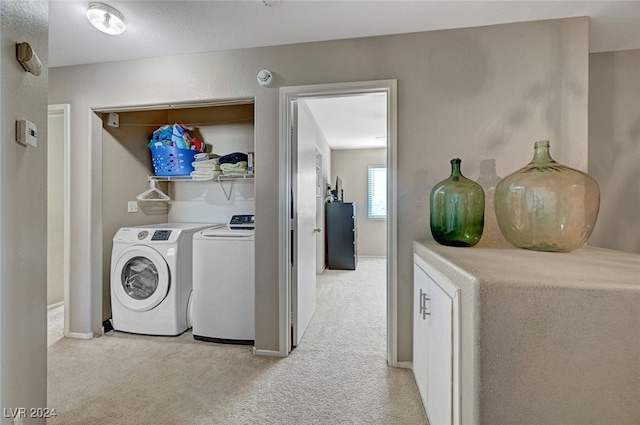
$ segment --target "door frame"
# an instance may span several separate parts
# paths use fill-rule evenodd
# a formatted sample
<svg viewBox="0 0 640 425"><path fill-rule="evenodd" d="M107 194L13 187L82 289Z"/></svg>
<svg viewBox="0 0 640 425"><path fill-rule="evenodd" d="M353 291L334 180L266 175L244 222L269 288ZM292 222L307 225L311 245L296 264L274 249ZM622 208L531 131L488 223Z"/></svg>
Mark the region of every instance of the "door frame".
<svg viewBox="0 0 640 425"><path fill-rule="evenodd" d="M69 301L70 297L70 239L71 241L70 231L71 227L70 222L71 207L70 200L70 188L71 184L70 171L70 156L71 150L70 143L70 104L50 104L48 107L48 116L55 116L62 115L63 119L63 162L62 166L63 174L63 293L64 315L63 336L70 337L70 305Z"/></svg>
<svg viewBox="0 0 640 425"><path fill-rule="evenodd" d="M292 281L291 266L292 261L290 235L295 224L291 218L292 204L291 190L292 164L291 128L293 123L292 110L293 102L310 98L346 96L370 93L387 93L387 99L387 361L389 366L397 367L397 255L397 81L393 79L298 86L281 87L279 92L280 124L280 153L279 234L279 354L284 357L288 355L291 347L291 285Z"/></svg>

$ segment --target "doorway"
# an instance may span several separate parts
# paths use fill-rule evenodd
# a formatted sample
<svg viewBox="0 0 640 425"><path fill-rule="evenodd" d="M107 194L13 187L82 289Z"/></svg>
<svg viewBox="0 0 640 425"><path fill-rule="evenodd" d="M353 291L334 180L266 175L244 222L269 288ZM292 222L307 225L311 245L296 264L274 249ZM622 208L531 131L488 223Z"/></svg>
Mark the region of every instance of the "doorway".
<svg viewBox="0 0 640 425"><path fill-rule="evenodd" d="M309 230L301 226L296 214L300 210L295 190L299 180L298 173L300 168L298 154L298 104L314 99L332 98L381 93L386 95L386 134L387 196L386 250L387 254L386 280L387 294L387 361L390 366L397 366L396 293L396 280L397 260L396 237L397 228L396 207L396 80L375 81L280 88L281 128L281 148L283 163L288 165L281 170L281 237L280 298L280 350L282 355L287 355L301 336L290 330L299 326L296 322L298 316L309 317L309 312L298 313L299 309L304 308L297 296L301 292L297 286L296 263L301 257L298 236ZM315 174L315 161L312 173Z"/></svg>
<svg viewBox="0 0 640 425"><path fill-rule="evenodd" d="M50 343L64 336L69 336L69 309L65 304L69 297L69 269L70 207L69 203L70 183L70 171L69 167L70 153L70 104L57 104L48 106L47 170L47 301L48 317L50 332L48 338Z"/></svg>

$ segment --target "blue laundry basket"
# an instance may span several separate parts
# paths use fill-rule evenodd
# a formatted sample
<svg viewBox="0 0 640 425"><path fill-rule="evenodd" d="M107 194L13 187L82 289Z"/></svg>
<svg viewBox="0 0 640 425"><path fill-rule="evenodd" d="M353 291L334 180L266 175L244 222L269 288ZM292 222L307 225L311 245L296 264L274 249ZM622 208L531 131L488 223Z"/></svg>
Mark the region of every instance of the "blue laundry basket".
<svg viewBox="0 0 640 425"><path fill-rule="evenodd" d="M189 175L194 170L192 163L195 159L195 155L200 152L193 150L182 149L172 146L161 146L159 147L150 147L152 160L156 176L180 176Z"/></svg>

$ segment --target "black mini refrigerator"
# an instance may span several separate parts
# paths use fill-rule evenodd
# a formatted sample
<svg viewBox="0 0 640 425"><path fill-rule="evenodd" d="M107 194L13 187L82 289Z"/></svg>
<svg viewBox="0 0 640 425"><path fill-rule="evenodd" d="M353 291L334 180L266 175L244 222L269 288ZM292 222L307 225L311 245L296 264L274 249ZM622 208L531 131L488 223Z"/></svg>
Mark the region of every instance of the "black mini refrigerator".
<svg viewBox="0 0 640 425"><path fill-rule="evenodd" d="M356 211L356 203L333 202L326 204L326 232L327 262L328 268L332 269L355 270L357 263L357 234Z"/></svg>

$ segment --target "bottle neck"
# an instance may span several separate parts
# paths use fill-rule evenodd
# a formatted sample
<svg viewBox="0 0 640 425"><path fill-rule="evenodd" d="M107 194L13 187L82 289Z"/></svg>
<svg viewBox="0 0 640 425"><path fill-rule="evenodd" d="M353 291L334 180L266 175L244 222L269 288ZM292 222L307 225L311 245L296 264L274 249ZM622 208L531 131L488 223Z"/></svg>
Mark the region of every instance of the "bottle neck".
<svg viewBox="0 0 640 425"><path fill-rule="evenodd" d="M462 176L461 171L461 159L456 158L451 160L451 177L458 178Z"/></svg>
<svg viewBox="0 0 640 425"><path fill-rule="evenodd" d="M544 163L555 162L550 155L550 147L549 141L539 141L535 143L534 150L534 155L531 163Z"/></svg>

